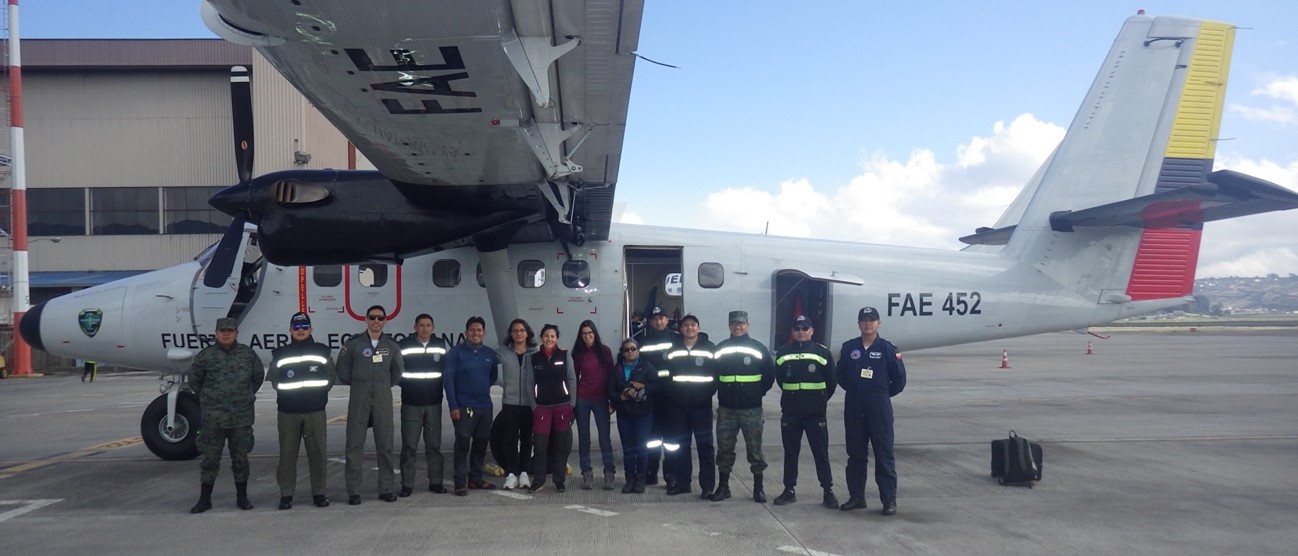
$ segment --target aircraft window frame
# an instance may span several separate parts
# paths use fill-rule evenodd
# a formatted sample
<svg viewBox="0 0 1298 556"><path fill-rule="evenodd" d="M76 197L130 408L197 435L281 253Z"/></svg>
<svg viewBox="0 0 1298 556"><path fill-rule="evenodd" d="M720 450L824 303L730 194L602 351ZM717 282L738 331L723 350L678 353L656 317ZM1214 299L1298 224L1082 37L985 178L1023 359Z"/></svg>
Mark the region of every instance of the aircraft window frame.
<svg viewBox="0 0 1298 556"><path fill-rule="evenodd" d="M341 265L321 265L312 267L312 275L313 283L318 287L336 287L342 284L343 272ZM322 277L329 278L331 283L322 281Z"/></svg>
<svg viewBox="0 0 1298 556"><path fill-rule="evenodd" d="M701 288L714 289L722 287L725 281L724 276L724 267L721 263L715 262L704 262L699 264L697 275L697 279L698 283Z"/></svg>
<svg viewBox="0 0 1298 556"><path fill-rule="evenodd" d="M461 282L461 265L459 261L454 259L439 259L434 262L432 266L432 279L435 286L441 288L453 288L458 286Z"/></svg>
<svg viewBox="0 0 1298 556"><path fill-rule="evenodd" d="M534 259L527 259L518 263L517 268L518 282L520 287L527 289L535 289L543 287L546 281L545 270L545 262Z"/></svg>
<svg viewBox="0 0 1298 556"><path fill-rule="evenodd" d="M383 264L365 263L356 265L356 284L362 287L369 288L381 288L387 285L389 277L388 265ZM369 284L364 276L364 272L368 270L372 272Z"/></svg>
<svg viewBox="0 0 1298 556"><path fill-rule="evenodd" d="M568 288L573 289L581 289L589 286L591 282L591 277L590 268L588 262L584 260L570 260L564 262L561 269L561 276L563 285Z"/></svg>

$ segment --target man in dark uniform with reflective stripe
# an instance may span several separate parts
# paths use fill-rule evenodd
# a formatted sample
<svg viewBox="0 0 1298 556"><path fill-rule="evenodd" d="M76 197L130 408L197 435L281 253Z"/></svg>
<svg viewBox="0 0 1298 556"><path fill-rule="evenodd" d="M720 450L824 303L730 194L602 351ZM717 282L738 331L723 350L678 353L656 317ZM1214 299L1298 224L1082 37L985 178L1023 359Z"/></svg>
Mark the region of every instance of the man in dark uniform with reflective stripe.
<svg viewBox="0 0 1298 556"><path fill-rule="evenodd" d="M421 436L423 437L430 491L444 494L448 491L443 484L444 460L441 450L441 416L443 396L443 367L448 347L443 339L434 337L435 325L433 318L426 313L416 316L413 335L407 337L399 343L404 364L404 370L401 382L401 424L402 446L400 460L402 486L399 496L406 497L412 495L415 480L417 450Z"/></svg>
<svg viewBox="0 0 1298 556"><path fill-rule="evenodd" d="M905 388L906 378L902 355L894 345L878 335L880 325L878 311L872 307L864 307L857 313L861 336L843 343L837 367L838 383L846 393L844 417L848 459L846 476L850 498L839 508L844 511L866 508L864 496L868 461L868 450L873 447L875 458L875 476L883 508L882 515L896 515L897 475L895 468L893 414L890 398L900 393Z"/></svg>
<svg viewBox="0 0 1298 556"><path fill-rule="evenodd" d="M256 393L264 380L265 370L261 360L249 346L237 342L237 320L233 318L219 318L216 323L216 343L201 350L194 358L187 376L190 388L199 397L201 424L199 428L197 442L201 455L201 499L191 508L190 513L201 513L211 509L211 495L219 469L222 450L228 444L237 493L236 504L242 511L254 508L247 496L247 482L250 475L248 456L254 444L253 426L255 417L254 405Z"/></svg>
<svg viewBox="0 0 1298 556"><path fill-rule="evenodd" d="M760 503L767 502L763 487L763 473L767 466L762 451L763 418L762 413L762 398L775 382L773 358L765 345L748 335L748 315L746 311L730 311L729 316L729 328L731 336L717 345L715 364L719 379L716 429L718 450L716 460L720 477L717 491L711 495L711 501L720 501L731 497L729 479L736 460L737 435L742 431L746 449L746 455L753 477L753 501Z"/></svg>
<svg viewBox="0 0 1298 556"><path fill-rule="evenodd" d="M796 502L796 486L798 474L798 461L804 432L813 457L818 479L823 490L822 504L829 508L840 508L832 489L833 481L828 455L828 440L826 407L835 390L834 360L828 347L813 341L814 328L808 317L800 315L793 321L792 334L793 341L777 350L775 360L777 366L776 379L782 389L781 404L781 428L784 453L784 491L773 501L777 506Z"/></svg>
<svg viewBox="0 0 1298 556"><path fill-rule="evenodd" d="M278 426L280 453L276 477L281 494L279 510L291 509L296 486L299 448L305 438L313 503L318 507L326 507L330 504L326 494L326 407L329 391L337 378L329 347L313 340L311 320L307 313L299 312L290 317L290 344L273 350L267 378L277 392Z"/></svg>
<svg viewBox="0 0 1298 556"><path fill-rule="evenodd" d="M691 439L698 446L699 482L702 489L702 497L710 499L716 480L712 400L717 390L717 375L714 363L716 346L700 336L698 318L691 314L681 318L682 337L669 349L666 363L670 380L669 437L664 442L674 483L667 490L667 495L690 494L693 469L691 458Z"/></svg>
<svg viewBox="0 0 1298 556"><path fill-rule="evenodd" d="M379 498L386 502L395 502L398 498L392 491L395 478L392 457L393 429L393 409L392 388L400 382L404 369L400 348L390 335L383 333L387 317L385 309L378 304L366 310L367 327L365 331L348 339L340 349L336 366L339 382L351 386L348 407L345 449L345 478L349 505L360 505L361 497L358 493L362 476L363 450L369 424L373 424L378 470L378 482Z"/></svg>
<svg viewBox="0 0 1298 556"><path fill-rule="evenodd" d="M670 490L673 480L668 463L668 458L663 455L663 440L667 436L670 420L670 388L667 383L669 374L665 361L668 351L680 336L668 329L668 318L666 313L659 305L651 308L645 335L640 341L640 354L657 369L660 386L651 398L654 414L648 442L648 468L644 485L657 485L660 456L663 463L663 475L666 485Z"/></svg>

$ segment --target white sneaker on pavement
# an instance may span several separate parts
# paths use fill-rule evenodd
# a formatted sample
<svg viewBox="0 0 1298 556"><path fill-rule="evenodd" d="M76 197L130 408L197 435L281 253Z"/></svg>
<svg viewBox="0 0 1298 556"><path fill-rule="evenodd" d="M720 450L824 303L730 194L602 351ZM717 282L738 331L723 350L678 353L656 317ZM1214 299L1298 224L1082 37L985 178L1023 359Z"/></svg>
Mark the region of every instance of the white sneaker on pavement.
<svg viewBox="0 0 1298 556"><path fill-rule="evenodd" d="M527 472L521 472L517 478L517 484L518 488L529 488L532 484Z"/></svg>
<svg viewBox="0 0 1298 556"><path fill-rule="evenodd" d="M506 477L503 488L507 490L516 489L519 485L519 479L515 474L511 473Z"/></svg>

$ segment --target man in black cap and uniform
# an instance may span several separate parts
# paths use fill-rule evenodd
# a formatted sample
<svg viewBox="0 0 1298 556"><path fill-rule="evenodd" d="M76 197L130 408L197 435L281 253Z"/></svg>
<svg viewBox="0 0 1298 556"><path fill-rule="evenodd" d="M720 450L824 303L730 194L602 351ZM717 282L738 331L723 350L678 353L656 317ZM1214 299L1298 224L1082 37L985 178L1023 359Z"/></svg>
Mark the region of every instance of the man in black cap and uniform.
<svg viewBox="0 0 1298 556"><path fill-rule="evenodd" d="M690 313L681 319L681 336L668 352L667 363L670 399L668 413L670 421L669 438L664 441L673 482L666 491L668 495L691 493L693 466L691 459L691 441L698 445L699 481L702 491L701 498L710 499L716 479L712 400L717 390L717 374L714 362L716 345L701 337L699 319Z"/></svg>
<svg viewBox="0 0 1298 556"><path fill-rule="evenodd" d="M417 449L422 434L424 443L430 492L446 494L447 490L442 483L444 476L444 458L441 452L441 422L443 395L443 368L448 348L444 339L433 336L436 324L429 314L420 314L415 318L414 333L400 342L404 368L401 383L401 425L402 445L400 460L402 486L399 496L408 498L413 492L416 470Z"/></svg>
<svg viewBox="0 0 1298 556"><path fill-rule="evenodd" d="M797 502L795 490L798 474L798 461L804 432L813 457L818 479L823 490L823 506L833 509L840 507L832 489L832 470L828 459L827 403L835 391L834 360L828 347L813 341L814 329L808 316L799 315L794 321L792 328L792 341L776 351L775 360L777 366L776 379L782 388L781 407L781 427L784 452L784 491L773 501L777 506Z"/></svg>
<svg viewBox="0 0 1298 556"><path fill-rule="evenodd" d="M663 475L666 486L670 489L674 480L668 465L669 459L663 455L663 442L667 435L670 422L670 397L669 388L660 386L651 398L653 407L653 417L648 445L648 464L645 485L658 485L658 473L660 456L663 463ZM668 318L666 313L659 305L651 308L646 331L640 342L640 355L657 369L660 385L664 385L664 380L669 380L669 371L664 362L669 349L681 337L668 328Z"/></svg>
<svg viewBox="0 0 1298 556"><path fill-rule="evenodd" d="M311 320L307 313L297 312L290 319L291 343L273 350L268 377L277 394L280 455L276 476L281 495L279 509L290 510L296 486L297 464L300 444L305 440L309 464L311 490L314 504L318 507L326 507L330 504L326 494L326 407L329 391L337 378L329 346L313 340Z"/></svg>
<svg viewBox="0 0 1298 556"><path fill-rule="evenodd" d="M875 476L883 508L881 514L896 515L897 477L895 468L893 414L890 398L900 393L905 388L906 376L902 356L896 346L879 336L879 312L874 307L863 307L858 314L858 325L862 336L843 343L836 369L838 382L846 393L844 416L848 458L846 474L850 499L839 508L844 511L866 508L864 495L867 476L868 450L873 447L875 458Z"/></svg>

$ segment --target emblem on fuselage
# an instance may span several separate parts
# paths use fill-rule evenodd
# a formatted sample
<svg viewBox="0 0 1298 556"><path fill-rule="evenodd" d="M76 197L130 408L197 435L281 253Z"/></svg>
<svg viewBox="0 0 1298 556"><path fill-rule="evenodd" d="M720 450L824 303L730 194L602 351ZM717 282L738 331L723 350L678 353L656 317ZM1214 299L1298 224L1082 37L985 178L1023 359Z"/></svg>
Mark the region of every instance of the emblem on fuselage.
<svg viewBox="0 0 1298 556"><path fill-rule="evenodd" d="M78 316L78 320L80 328L88 337L94 337L100 329L103 317L103 310L96 308L91 309L85 309L81 310Z"/></svg>

